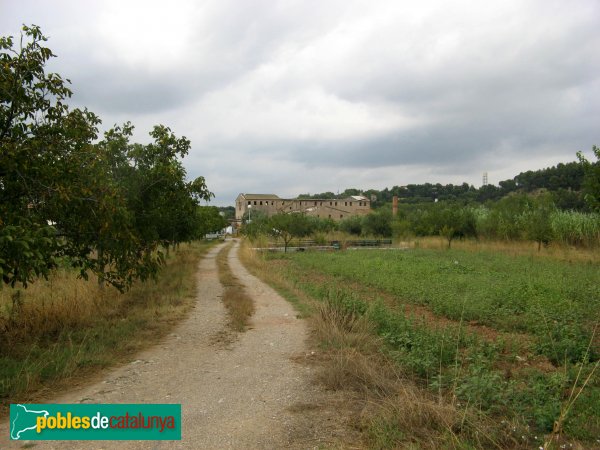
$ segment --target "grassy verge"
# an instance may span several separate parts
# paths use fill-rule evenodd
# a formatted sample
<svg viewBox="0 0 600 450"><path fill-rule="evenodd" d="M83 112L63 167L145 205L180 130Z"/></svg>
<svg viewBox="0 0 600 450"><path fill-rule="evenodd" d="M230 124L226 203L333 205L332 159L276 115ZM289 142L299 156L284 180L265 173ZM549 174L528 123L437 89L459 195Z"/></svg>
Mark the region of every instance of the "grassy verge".
<svg viewBox="0 0 600 450"><path fill-rule="evenodd" d="M502 241L483 239L457 239L452 242L452 249L465 250L471 252L477 252L482 251L487 252L500 253L510 256L516 256L529 257L533 259L544 259L573 262L579 262L600 263L600 253L597 248L586 248L567 245L555 242L548 246L544 246L538 250L538 246L536 242L501 240ZM403 247L445 250L447 247L447 240L438 236L431 236L427 237L414 237L409 239L399 240L396 245Z"/></svg>
<svg viewBox="0 0 600 450"><path fill-rule="evenodd" d="M298 317L302 318L306 318L313 315L315 306L314 301L309 295L298 289L286 279L278 268L272 270L274 266L277 262L255 252L252 247L249 241L245 240L242 244L239 255L241 260L244 265L251 273L269 283L280 295L288 300L294 307L298 313Z"/></svg>
<svg viewBox="0 0 600 450"><path fill-rule="evenodd" d="M0 293L0 412L6 413L8 403L33 401L42 398L47 394L85 380L100 369L122 362L136 352L156 342L170 331L190 310L196 297L196 274L198 262L212 244L206 243L195 243L181 246L180 250L172 254L156 281L135 284L125 295L109 287L100 290L96 282L78 279L73 271L66 269L57 270L48 281L38 281L26 289L3 288Z"/></svg>
<svg viewBox="0 0 600 450"><path fill-rule="evenodd" d="M224 288L222 300L227 310L229 317L229 326L232 330L240 332L246 330L249 319L255 311L254 302L246 293L244 288L233 274L229 266L228 260L228 256L233 244L229 244L219 251L217 258L217 263L220 281Z"/></svg>
<svg viewBox="0 0 600 450"><path fill-rule="evenodd" d="M599 318L598 266L588 262L569 262L492 252L456 250L440 251L417 249L404 252L384 251L265 255L264 259L247 254L243 260L257 274L284 294L289 291L313 312L311 319L317 340L326 354L321 381L330 389L360 392L364 399L358 426L363 430L364 444L371 448L562 448L596 448L600 443L600 379L598 375L598 349L593 332ZM539 358L553 358L555 364L540 364ZM479 322L488 324L481 334ZM507 338L513 333L517 344Z"/></svg>

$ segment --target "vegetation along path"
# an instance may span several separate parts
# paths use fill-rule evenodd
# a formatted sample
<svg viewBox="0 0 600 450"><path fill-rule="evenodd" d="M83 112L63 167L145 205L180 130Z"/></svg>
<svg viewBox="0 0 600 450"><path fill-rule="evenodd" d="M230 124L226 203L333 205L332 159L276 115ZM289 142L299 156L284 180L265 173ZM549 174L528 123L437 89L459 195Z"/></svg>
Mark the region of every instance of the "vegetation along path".
<svg viewBox="0 0 600 450"><path fill-rule="evenodd" d="M247 272L238 260L237 252L239 244L235 244L228 258L230 270L256 304L246 332L240 333L229 331L227 314L221 298L224 292L218 276L216 257L223 245L213 248L200 263L197 303L190 315L160 344L137 355L134 361L107 374L101 382L69 392L49 401L64 403L182 403L182 441L154 442L156 448L304 448L318 446L321 441L318 430L312 424L328 422L322 417L316 419L315 414L328 414L322 410L318 413L321 393L310 381L313 368L294 362L306 355L305 342L307 332L305 322L297 319L294 309L272 289ZM40 442L34 448L98 448L98 442ZM8 442L8 426L7 422L0 424L0 448L18 448L26 443ZM148 442L103 442L101 448L148 448Z"/></svg>

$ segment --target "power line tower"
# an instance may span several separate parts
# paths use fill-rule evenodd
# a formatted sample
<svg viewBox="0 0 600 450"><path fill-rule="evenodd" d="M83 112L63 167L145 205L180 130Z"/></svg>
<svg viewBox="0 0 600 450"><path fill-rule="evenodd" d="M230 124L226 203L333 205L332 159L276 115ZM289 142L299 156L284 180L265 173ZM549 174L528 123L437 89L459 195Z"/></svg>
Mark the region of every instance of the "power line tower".
<svg viewBox="0 0 600 450"><path fill-rule="evenodd" d="M488 174L489 173L485 172L483 174L483 186L487 186L488 184Z"/></svg>

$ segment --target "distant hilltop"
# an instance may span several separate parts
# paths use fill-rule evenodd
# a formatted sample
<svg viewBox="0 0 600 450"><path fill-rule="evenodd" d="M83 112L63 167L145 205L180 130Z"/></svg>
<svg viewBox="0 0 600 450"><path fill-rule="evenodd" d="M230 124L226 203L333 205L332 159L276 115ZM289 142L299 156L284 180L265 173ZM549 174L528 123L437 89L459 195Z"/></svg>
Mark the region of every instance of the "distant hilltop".
<svg viewBox="0 0 600 450"><path fill-rule="evenodd" d="M361 190L354 188L349 188L338 194L331 192L318 193L313 195L305 194L298 196L299 199L325 198L332 199L356 194L365 196L371 200L371 205L375 208L391 202L395 195L399 198L400 203L424 203L438 201L484 202L498 200L513 193L534 193L540 191L547 191L551 193L554 203L561 209L585 211L586 205L581 190L584 177L583 167L578 161L565 163L560 163L555 166L539 170L522 172L511 179L499 181L496 186L492 183L477 188L467 183L457 184L425 183L387 187L383 189L373 189Z"/></svg>

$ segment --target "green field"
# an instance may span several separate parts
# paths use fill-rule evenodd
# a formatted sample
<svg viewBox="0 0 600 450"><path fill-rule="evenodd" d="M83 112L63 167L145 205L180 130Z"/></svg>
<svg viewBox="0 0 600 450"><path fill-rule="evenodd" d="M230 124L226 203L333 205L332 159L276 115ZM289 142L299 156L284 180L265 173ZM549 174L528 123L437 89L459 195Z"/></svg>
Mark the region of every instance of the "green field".
<svg viewBox="0 0 600 450"><path fill-rule="evenodd" d="M560 261L529 256L514 256L488 251L478 251L412 249L301 253L268 257L268 265L311 297L370 320L384 343L382 350L424 387L453 399L502 423L519 423L523 428L524 445L540 445L543 435L552 431L556 421L560 421L560 430L566 438L596 446L600 434L600 378L597 371L585 382L598 363L600 356L599 322L600 318L600 266L595 263ZM573 398L585 383L585 389L573 404Z"/></svg>
<svg viewBox="0 0 600 450"><path fill-rule="evenodd" d="M562 362L566 357L571 363L581 360L588 346L592 331L600 316L600 267L595 264L567 263L560 261L533 259L525 257L517 258L498 254L449 251L417 250L406 251L372 251L300 254L293 257L299 267L328 274L344 280L354 281L393 294L398 301L427 306L436 314L455 320L475 321L502 331L530 333L535 337L541 352L555 362ZM598 349L594 349L593 358L598 358Z"/></svg>

